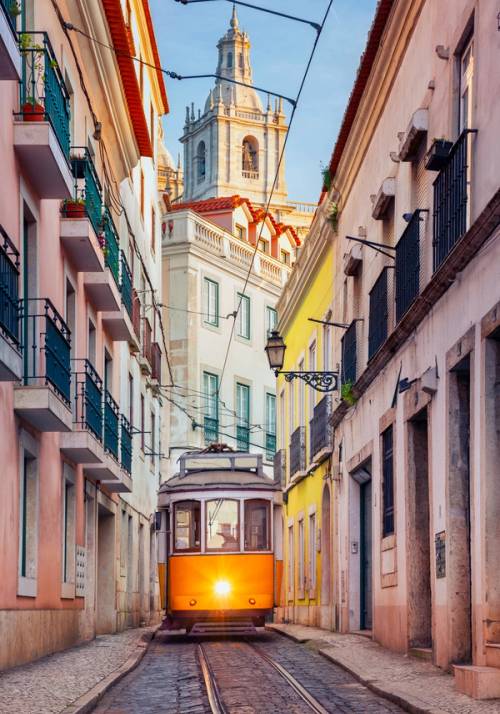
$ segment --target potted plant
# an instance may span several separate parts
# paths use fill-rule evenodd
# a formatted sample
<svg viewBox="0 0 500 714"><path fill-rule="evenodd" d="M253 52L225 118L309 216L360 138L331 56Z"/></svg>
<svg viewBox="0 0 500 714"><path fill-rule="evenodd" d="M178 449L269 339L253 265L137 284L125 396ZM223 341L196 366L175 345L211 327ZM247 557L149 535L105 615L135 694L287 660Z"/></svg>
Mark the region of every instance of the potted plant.
<svg viewBox="0 0 500 714"><path fill-rule="evenodd" d="M331 187L331 178L329 165L325 167L321 162L321 171L323 184L322 188L323 187L328 193Z"/></svg>
<svg viewBox="0 0 500 714"><path fill-rule="evenodd" d="M21 53L27 56L31 53L31 61L26 61L27 70L31 75L30 79L25 79L25 86L32 86L34 90L38 90L39 85L45 82L45 59L44 54L45 50L44 46L33 42L30 33L21 33L19 43ZM43 104L39 102L36 96L23 96L24 101L21 106L21 111L24 121L33 122L43 121L45 117L45 108Z"/></svg>
<svg viewBox="0 0 500 714"><path fill-rule="evenodd" d="M345 381L341 386L341 396L342 400L346 402L349 406L353 406L356 402L358 398L354 395L353 388L353 381Z"/></svg>
<svg viewBox="0 0 500 714"><path fill-rule="evenodd" d="M337 233L338 224L338 220L339 208L337 202L331 202L329 206L328 211L327 219L333 230Z"/></svg>
<svg viewBox="0 0 500 714"><path fill-rule="evenodd" d="M80 198L73 199L67 199L63 201L63 209L62 211L65 217L75 219L80 218L84 218L86 214L85 209L85 203L84 199Z"/></svg>
<svg viewBox="0 0 500 714"><path fill-rule="evenodd" d="M430 147L425 156L425 165L426 169L434 171L440 171L447 164L450 152L454 142L447 141L442 137L440 138L434 138Z"/></svg>

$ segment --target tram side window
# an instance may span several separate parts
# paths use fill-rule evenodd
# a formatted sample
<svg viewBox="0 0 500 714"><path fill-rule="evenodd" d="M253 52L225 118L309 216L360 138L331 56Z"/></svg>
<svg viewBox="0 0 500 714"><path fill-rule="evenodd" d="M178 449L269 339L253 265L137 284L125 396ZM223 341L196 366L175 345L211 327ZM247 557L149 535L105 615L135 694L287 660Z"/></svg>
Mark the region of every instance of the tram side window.
<svg viewBox="0 0 500 714"><path fill-rule="evenodd" d="M200 537L201 523L201 505L199 501L183 501L175 504L175 532L174 547L175 551L192 551L196 552L201 550L201 541Z"/></svg>
<svg viewBox="0 0 500 714"><path fill-rule="evenodd" d="M269 502L265 500L254 499L245 501L245 529L245 550L250 551L261 551L270 550L270 515Z"/></svg>
<svg viewBox="0 0 500 714"><path fill-rule="evenodd" d="M235 500L225 499L207 500L206 521L206 550L231 551L240 551L239 534L239 502Z"/></svg>

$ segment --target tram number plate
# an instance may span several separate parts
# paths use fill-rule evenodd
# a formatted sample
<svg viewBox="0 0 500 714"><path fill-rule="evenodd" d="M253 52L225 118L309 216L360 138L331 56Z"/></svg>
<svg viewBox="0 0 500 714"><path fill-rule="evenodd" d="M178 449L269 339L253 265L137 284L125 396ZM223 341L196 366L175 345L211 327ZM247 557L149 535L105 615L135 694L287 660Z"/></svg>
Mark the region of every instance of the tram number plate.
<svg viewBox="0 0 500 714"><path fill-rule="evenodd" d="M445 531L441 531L435 535L435 542L436 564L436 578L442 578L446 576L446 535Z"/></svg>

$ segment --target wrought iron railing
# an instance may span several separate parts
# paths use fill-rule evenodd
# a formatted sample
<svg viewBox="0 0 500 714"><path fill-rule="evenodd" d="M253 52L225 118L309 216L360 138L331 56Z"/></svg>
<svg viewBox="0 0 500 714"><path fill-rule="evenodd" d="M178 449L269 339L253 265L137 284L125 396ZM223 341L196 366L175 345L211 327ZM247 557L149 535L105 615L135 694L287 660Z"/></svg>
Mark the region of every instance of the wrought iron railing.
<svg viewBox="0 0 500 714"><path fill-rule="evenodd" d="M204 416L204 438L207 443L214 443L218 442L219 432L219 423L217 418L215 418Z"/></svg>
<svg viewBox="0 0 500 714"><path fill-rule="evenodd" d="M19 253L14 245L1 225L0 226L0 331L8 341L17 347L19 344Z"/></svg>
<svg viewBox="0 0 500 714"><path fill-rule="evenodd" d="M341 380L342 384L355 383L357 376L357 321L355 320L350 325L346 331L341 341L342 348L341 351L342 356L341 373Z"/></svg>
<svg viewBox="0 0 500 714"><path fill-rule="evenodd" d="M388 268L386 267L382 271L372 288L369 294L369 324L368 347L368 360L374 355L385 341L388 335L388 277L387 279Z"/></svg>
<svg viewBox="0 0 500 714"><path fill-rule="evenodd" d="M20 90L21 115L25 121L36 121L42 119L50 122L65 156L69 159L70 147L70 105L68 92L47 33L43 32L20 32L19 36L22 59L22 78Z"/></svg>
<svg viewBox="0 0 500 714"><path fill-rule="evenodd" d="M17 30L17 17L22 13L22 7L21 0L0 0L0 9L2 9L15 37Z"/></svg>
<svg viewBox="0 0 500 714"><path fill-rule="evenodd" d="M304 426L300 426L291 434L290 449L290 476L291 478L296 474L300 472L304 472L306 467L305 431Z"/></svg>
<svg viewBox="0 0 500 714"><path fill-rule="evenodd" d="M286 449L282 448L274 454L273 463L274 479L284 488L286 484Z"/></svg>
<svg viewBox="0 0 500 714"><path fill-rule="evenodd" d="M86 147L71 147L71 163L74 180L74 193L72 201L66 202L62 213L71 217L75 210L73 202L82 203L86 214L90 221L96 233L99 234L102 227L102 210L103 206L102 195L102 189L93 160L89 151Z"/></svg>
<svg viewBox="0 0 500 714"><path fill-rule="evenodd" d="M417 208L396 246L395 257L395 295L396 323L399 321L419 294L420 290L420 225L422 221L421 211Z"/></svg>
<svg viewBox="0 0 500 714"><path fill-rule="evenodd" d="M121 418L121 434L120 432L121 440L120 444L121 450L121 465L128 474L132 474L132 428L128 420L122 415Z"/></svg>
<svg viewBox="0 0 500 714"><path fill-rule="evenodd" d="M103 395L103 383L92 364L88 359L75 360L78 364L77 370L74 375L75 379L75 422L83 429L88 429L100 441L102 441L103 435L103 415L102 411Z"/></svg>
<svg viewBox="0 0 500 714"><path fill-rule="evenodd" d="M161 382L161 347L157 342L153 342L151 350L152 360L151 368L152 366L152 379Z"/></svg>
<svg viewBox="0 0 500 714"><path fill-rule="evenodd" d="M266 432L265 439L265 452L267 460L273 460L276 452L276 434L272 433Z"/></svg>
<svg viewBox="0 0 500 714"><path fill-rule="evenodd" d="M132 320L133 306L132 275L123 249L120 253L121 267L121 294L122 302Z"/></svg>
<svg viewBox="0 0 500 714"><path fill-rule="evenodd" d="M107 451L113 455L117 461L119 457L119 407L107 389L105 390L104 397L104 446Z"/></svg>
<svg viewBox="0 0 500 714"><path fill-rule="evenodd" d="M470 186L470 173L471 139L476 130L465 129L449 152L447 165L440 171L434 183L433 243L434 253L433 257L434 271L438 268L458 241L465 233L468 227L469 220Z"/></svg>
<svg viewBox="0 0 500 714"><path fill-rule="evenodd" d="M104 246L105 264L110 270L118 288L120 288L120 255L118 235L111 216L108 210L106 210L104 221Z"/></svg>
<svg viewBox="0 0 500 714"><path fill-rule="evenodd" d="M70 330L50 300L45 298L21 299L21 319L23 323L24 381L26 385L36 384L40 382L50 385L68 405L71 401L71 385Z"/></svg>
<svg viewBox="0 0 500 714"><path fill-rule="evenodd" d="M332 404L331 395L325 395L314 408L314 414L313 418L310 422L310 461L316 455L323 450L332 448L332 432L328 421L332 411Z"/></svg>
<svg viewBox="0 0 500 714"><path fill-rule="evenodd" d="M236 429L237 443L237 451L248 451L250 443L250 434L249 427L244 425L237 425Z"/></svg>

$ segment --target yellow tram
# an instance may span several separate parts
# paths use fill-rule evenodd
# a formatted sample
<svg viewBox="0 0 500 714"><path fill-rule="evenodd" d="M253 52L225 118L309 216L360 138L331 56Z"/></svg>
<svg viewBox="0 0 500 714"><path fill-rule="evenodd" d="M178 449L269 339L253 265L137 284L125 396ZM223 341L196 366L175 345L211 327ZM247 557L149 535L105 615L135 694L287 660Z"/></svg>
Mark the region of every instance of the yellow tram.
<svg viewBox="0 0 500 714"><path fill-rule="evenodd" d="M281 547L281 486L264 474L261 455L237 452L213 447L203 452L186 453L180 457L180 472L160 486L157 519L159 528L158 563L162 605L166 612L163 628L170 629L186 628L192 635L219 631L246 632L264 624L265 617L271 613L281 586L282 553L275 553L274 536Z"/></svg>

